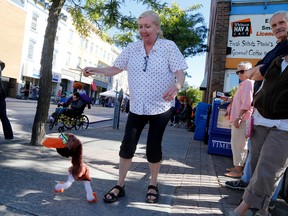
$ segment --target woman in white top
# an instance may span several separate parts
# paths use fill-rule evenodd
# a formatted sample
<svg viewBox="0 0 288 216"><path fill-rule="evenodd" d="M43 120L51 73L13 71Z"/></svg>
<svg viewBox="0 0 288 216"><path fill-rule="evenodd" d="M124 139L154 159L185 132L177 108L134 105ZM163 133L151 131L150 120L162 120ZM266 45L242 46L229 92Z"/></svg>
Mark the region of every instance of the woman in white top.
<svg viewBox="0 0 288 216"><path fill-rule="evenodd" d="M150 169L151 177L146 198L147 203L157 203L159 195L157 184L157 178L160 168L162 157L162 149L161 144L164 131L171 116L175 97L184 84L185 76L183 70L187 69L187 65L182 54L174 42L163 39L162 33L160 27L160 17L155 11L146 11L139 16L138 21L138 30L142 40L129 44L117 58L112 67L100 68L86 67L83 71L84 76L94 75L96 73L104 74L106 76L112 76L118 74L124 70L128 70L128 79L130 98L130 112L127 120L125 132L119 154L120 158L119 171L119 178L116 186L111 189L103 198L104 202L111 203L117 201L119 197L125 196L124 181L131 164L141 133L146 124L149 122L149 128L147 140L146 154Z"/></svg>

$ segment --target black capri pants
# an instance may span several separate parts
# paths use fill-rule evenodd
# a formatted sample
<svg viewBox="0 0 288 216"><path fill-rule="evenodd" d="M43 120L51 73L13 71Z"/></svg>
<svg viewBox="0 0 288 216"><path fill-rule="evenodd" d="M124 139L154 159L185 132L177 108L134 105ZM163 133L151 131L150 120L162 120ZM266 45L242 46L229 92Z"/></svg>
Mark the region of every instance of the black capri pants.
<svg viewBox="0 0 288 216"><path fill-rule="evenodd" d="M146 149L146 155L148 162L153 163L159 163L162 159L162 147L161 145L164 132L173 112L173 108L171 108L164 113L156 115L138 115L131 112L129 113L125 129L125 133L120 148L119 156L126 159L130 159L133 158L140 136L146 124L149 122L149 126L148 133Z"/></svg>

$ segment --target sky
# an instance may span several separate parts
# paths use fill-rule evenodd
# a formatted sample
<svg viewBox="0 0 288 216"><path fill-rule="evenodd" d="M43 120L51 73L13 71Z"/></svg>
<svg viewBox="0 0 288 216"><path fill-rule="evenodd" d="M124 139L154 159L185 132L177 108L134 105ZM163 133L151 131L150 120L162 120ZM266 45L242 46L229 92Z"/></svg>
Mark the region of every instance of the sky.
<svg viewBox="0 0 288 216"><path fill-rule="evenodd" d="M188 65L188 69L186 70L191 78L186 78L186 80L190 86L199 87L204 77L205 65L206 55L205 53L200 55L187 58L186 59ZM195 11L196 13L200 13L204 16L205 24L208 28L209 27L209 23L210 9L211 0L164 0L161 2L166 2L170 4L174 2L178 3L182 9L185 9L192 5L198 4L202 4L203 7ZM141 6L137 5L134 1L128 1L130 0L126 1L126 6L123 10L123 14L124 13L131 11L132 14L137 17L143 12L148 9L144 7L146 6Z"/></svg>

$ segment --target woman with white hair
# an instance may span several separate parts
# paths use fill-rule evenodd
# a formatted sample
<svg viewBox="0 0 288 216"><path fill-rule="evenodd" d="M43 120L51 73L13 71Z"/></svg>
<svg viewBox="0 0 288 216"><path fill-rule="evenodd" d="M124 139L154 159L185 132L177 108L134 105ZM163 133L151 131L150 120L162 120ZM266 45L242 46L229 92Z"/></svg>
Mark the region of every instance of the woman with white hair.
<svg viewBox="0 0 288 216"><path fill-rule="evenodd" d="M250 62L242 62L238 65L236 73L241 81L235 94L233 100L231 107L230 116L229 120L231 124L231 145L233 158L233 162L234 168L227 168L225 175L229 177L240 178L242 175L244 164L247 156L248 144L248 139L246 136L246 121L250 119L252 114L253 109L252 105L253 95L253 89L254 81L246 78L246 71L253 67Z"/></svg>
<svg viewBox="0 0 288 216"><path fill-rule="evenodd" d="M159 194L157 183L157 179L162 159L162 139L166 126L172 115L174 103L174 99L178 92L183 86L185 78L184 71L187 67L186 61L178 48L174 42L163 38L162 32L160 26L160 17L155 11L146 11L139 16L138 21L138 30L141 40L129 44L117 58L112 67L102 68L86 67L83 71L84 76L94 75L96 73L104 74L106 76L112 76L118 74L124 70L128 70L128 79L130 98L130 110L127 121L124 136L119 154L120 158L118 183L112 189L105 194L103 200L107 203L111 203L117 201L119 197L125 196L124 181L132 163L132 159L136 150L137 144L143 129L149 123L146 151L147 159L149 163L150 172L151 176L146 196L146 202L150 203L154 203L158 202Z"/></svg>

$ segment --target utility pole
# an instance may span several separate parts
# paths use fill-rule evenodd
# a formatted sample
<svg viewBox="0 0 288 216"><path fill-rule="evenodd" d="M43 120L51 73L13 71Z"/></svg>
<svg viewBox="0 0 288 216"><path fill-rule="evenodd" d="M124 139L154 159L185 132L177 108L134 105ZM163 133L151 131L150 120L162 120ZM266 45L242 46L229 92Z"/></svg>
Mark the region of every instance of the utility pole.
<svg viewBox="0 0 288 216"><path fill-rule="evenodd" d="M119 92L119 96L117 90L116 92L116 98L114 110L113 127L113 129L119 129L120 113L121 101L122 103L123 97L123 91L122 88ZM118 80L117 82L116 91L118 87ZM117 96L118 94L118 98Z"/></svg>

